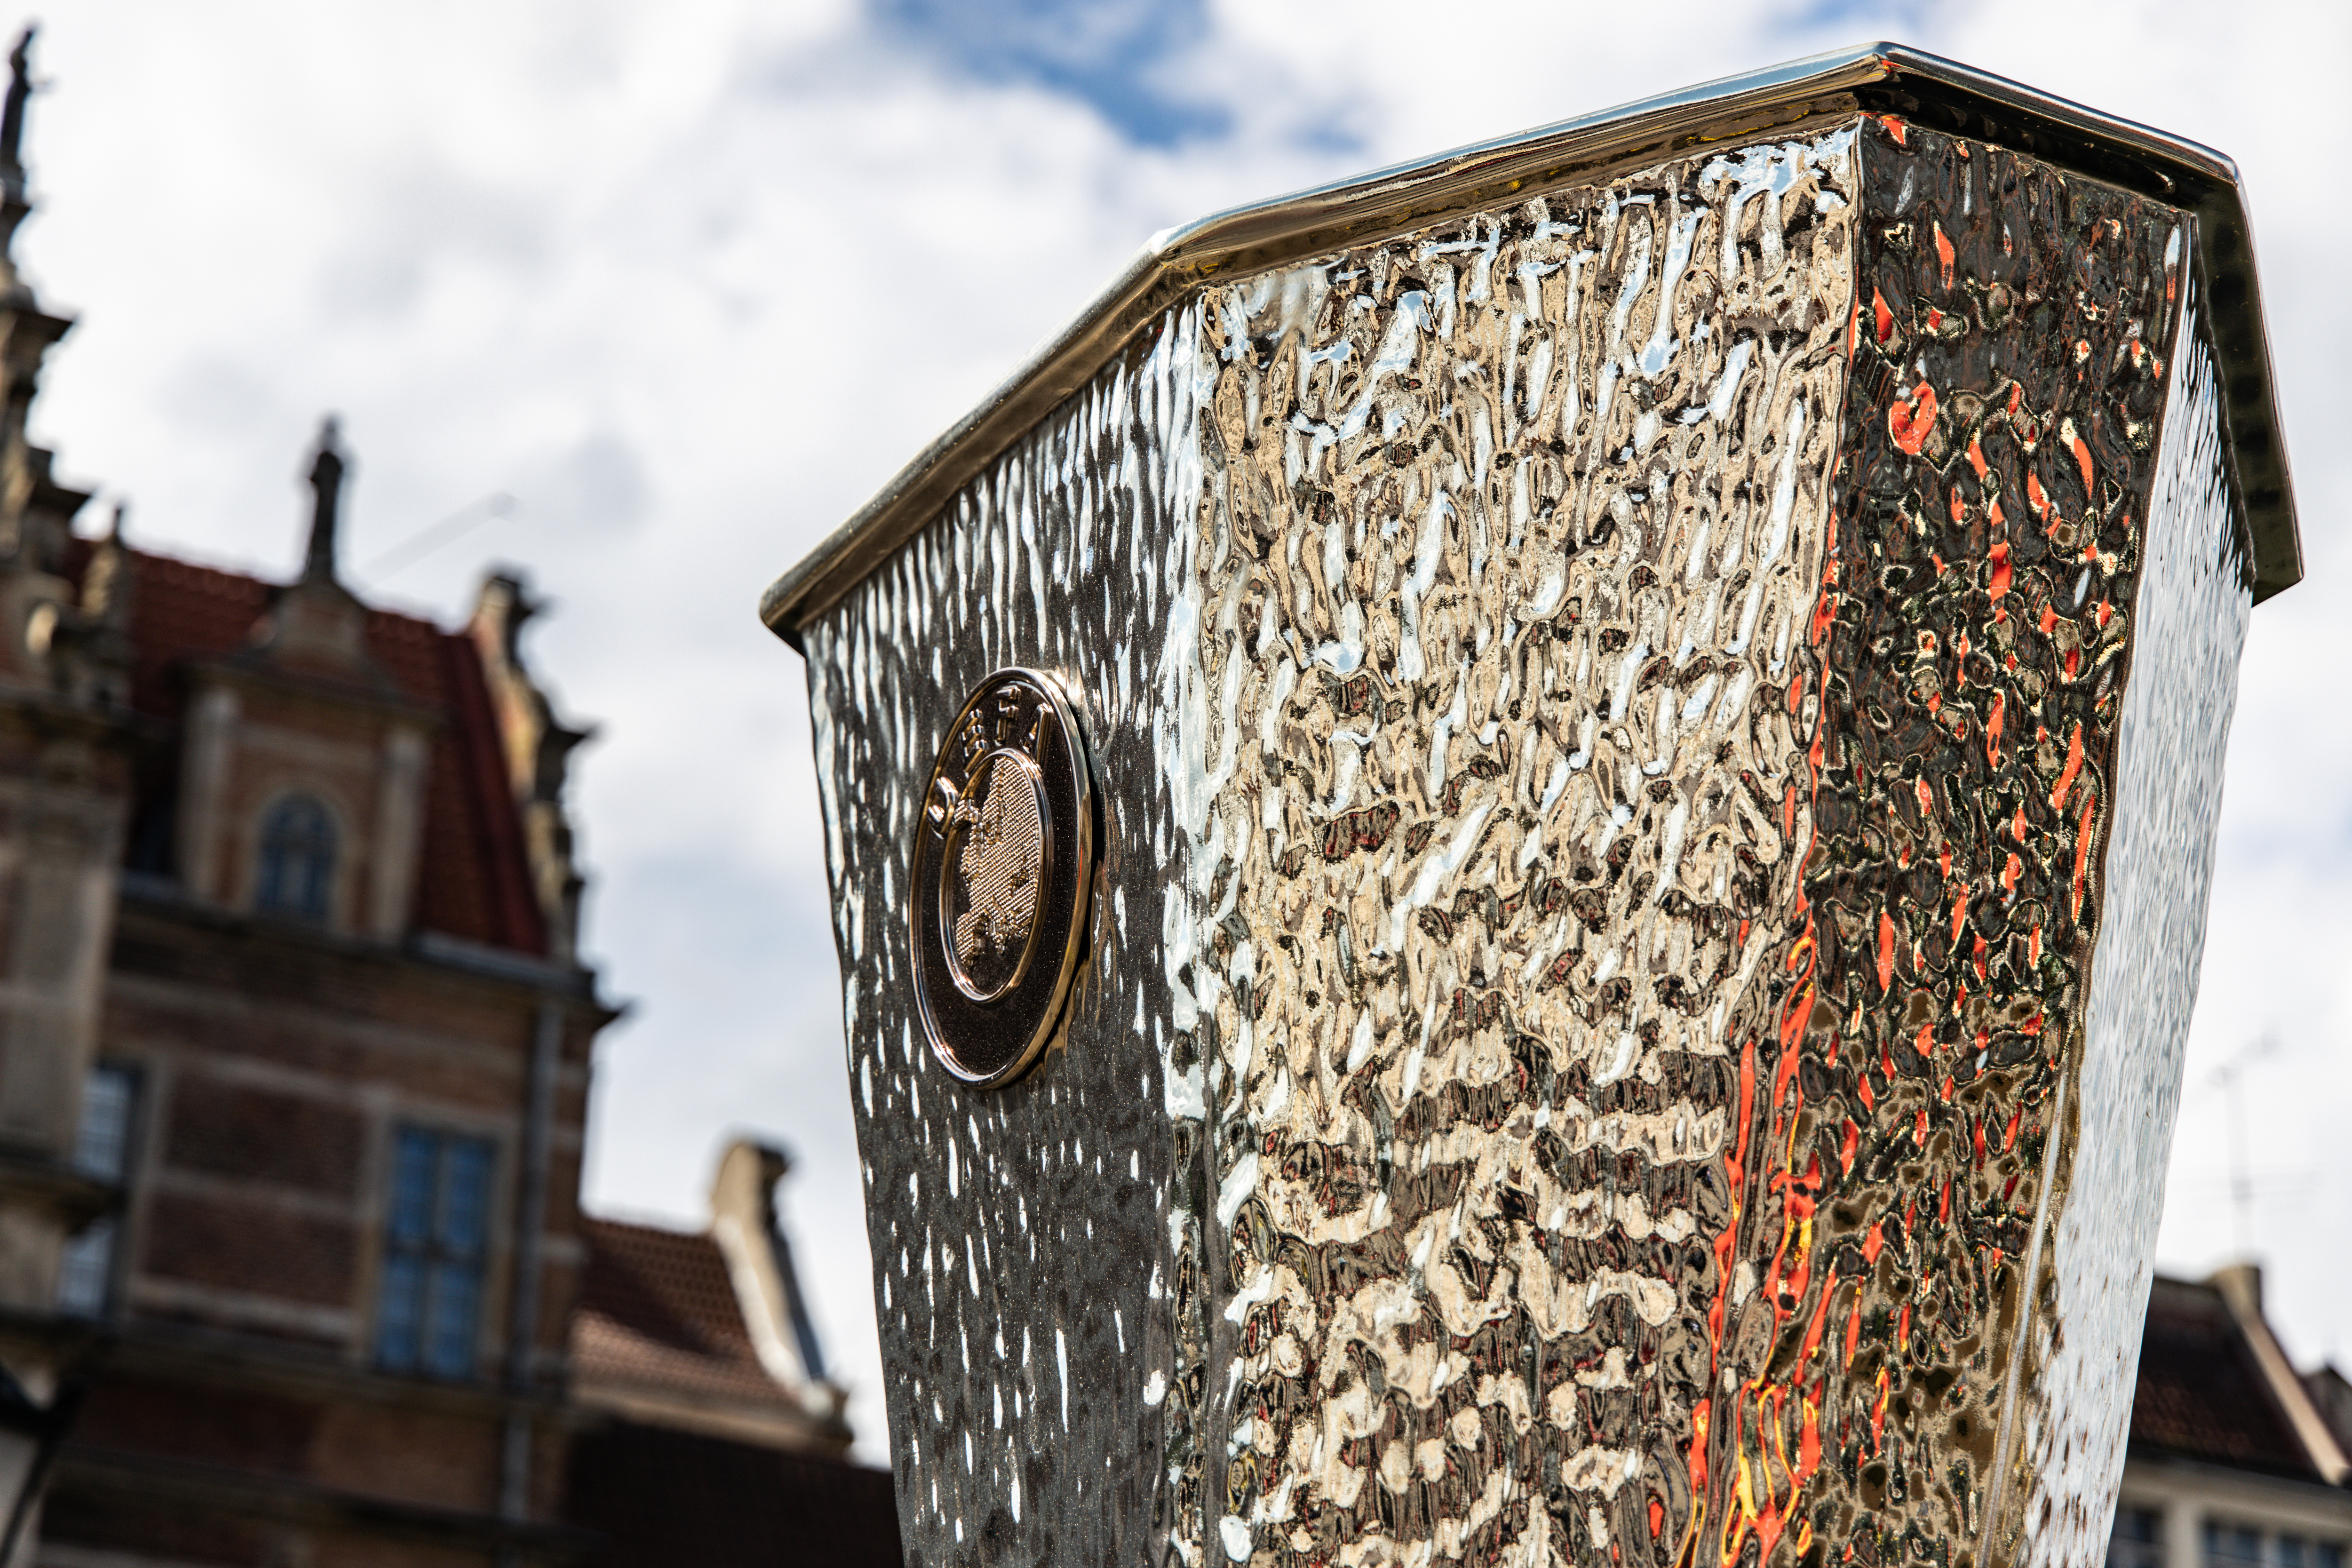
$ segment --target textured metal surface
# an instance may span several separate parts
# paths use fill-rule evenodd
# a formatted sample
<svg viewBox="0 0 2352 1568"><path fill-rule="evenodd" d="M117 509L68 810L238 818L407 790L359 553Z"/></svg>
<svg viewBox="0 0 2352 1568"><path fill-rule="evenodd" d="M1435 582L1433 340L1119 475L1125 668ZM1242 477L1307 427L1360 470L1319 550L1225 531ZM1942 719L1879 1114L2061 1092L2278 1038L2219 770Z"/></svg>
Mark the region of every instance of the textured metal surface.
<svg viewBox="0 0 2352 1568"><path fill-rule="evenodd" d="M1181 1367L1198 1356L1210 1398L1169 1418L1201 1480L1180 1484L1180 1543L1192 1561L1445 1558L1594 1561L1618 1542L1675 1546L1723 1516L1696 1508L1685 1460L1715 1378L1731 1273L1770 1264L1735 1226L1753 1155L1739 1119L1739 1052L1771 1026L1779 947L1809 826L1783 810L1805 783L1803 739L1781 693L1804 663L1849 348L1854 211L1851 125L1822 138L1692 161L1236 288L1209 316L1223 370L1209 426L1213 506L1199 543L1198 680L1211 751L1233 756L1193 855L1232 854L1231 894L1192 908L1202 958L1171 1069L1202 1076L1213 1209L1191 1217L1221 1313L1175 1330Z"/></svg>
<svg viewBox="0 0 2352 1568"><path fill-rule="evenodd" d="M1348 246L1375 243L1454 216L1506 206L1528 190L1584 184L1753 135L1805 133L1858 112L1895 116L2025 151L2046 163L2195 211L2200 263L2211 285L2211 325L2235 509L2248 537L2256 600L2298 582L2303 568L2291 480L2275 402L2250 222L2234 163L2208 148L1900 45L1875 43L1713 82L1206 218L1157 237L1118 279L1010 380L906 468L835 535L772 585L762 599L762 619L788 642L920 526L994 458L1140 334L1157 332L1165 313L1213 280L1256 272Z"/></svg>
<svg viewBox="0 0 2352 1568"><path fill-rule="evenodd" d="M1836 547L1815 616L1824 693L1801 931L1784 962L1801 983L1780 1032L1771 1133L1791 1135L1787 1205L1819 1162L1812 1267L1854 1292L1825 1302L1848 1323L1849 1349L1778 1378L1792 1401L1810 1382L1820 1409L1822 1470L1782 1515L1877 1560L1920 1555L1980 1562L2095 1562L2103 1552L2114 1476L2071 1514L2039 1510L2038 1479L2084 1457L2077 1435L2114 1444L2112 1397L2074 1409L2066 1365L2127 1369L2135 1359L2145 1288L2085 1311L2058 1286L2095 1277L2160 1200L2161 1147L2093 1212L2074 1207L2084 1128L2109 1126L2136 1086L2089 1076L2086 994L2116 869L2105 856L2116 798L2118 718L2140 631L2135 609L2171 347L2195 253L2187 216L1993 148L1875 121L1865 125L1856 357ZM2143 908L2205 896L2194 876L2122 889ZM2165 1019L2177 1051L2186 1013Z"/></svg>
<svg viewBox="0 0 2352 1568"><path fill-rule="evenodd" d="M932 1562L2094 1563L2102 1551L2210 874L2213 797L2249 601L2211 338L2181 323L2199 255L2191 214L1888 116L1681 159L1232 280L1169 315L805 633L909 1559ZM972 1095L922 1049L895 910L923 779L962 691L1009 662L1052 670L1086 703L1106 807L1095 941L1063 1052L1002 1094Z"/></svg>
<svg viewBox="0 0 2352 1568"><path fill-rule="evenodd" d="M2018 1434L2024 1542L1979 1560L2055 1564L2096 1560L2123 1467L2142 1315L2147 1295L2189 1016L2196 999L2228 734L2251 608L2232 505L2213 351L2191 292L2167 377L2169 384L2146 526L2128 679L2121 687L2112 825L2104 856L2108 905L2090 978L2067 1203L2054 1227L2054 1299L2047 1320L2032 1329L2044 1363L2041 1405Z"/></svg>
<svg viewBox="0 0 2352 1568"><path fill-rule="evenodd" d="M1184 312L1035 431L808 634L808 679L845 996L850 1079L861 1148L895 1471L909 1563L1145 1562L1159 1485L1160 1416L1142 1397L1150 1373L1168 1366L1165 1300L1175 1287L1164 1215L1179 1159L1158 1062L1174 1007L1158 958L1165 889L1179 844L1161 761L1174 749L1160 675L1171 616L1174 545L1200 489L1193 381L1198 324ZM1105 788L1092 949L1070 1006L1069 1047L1007 1088L982 1093L956 1081L926 1044L915 1001L905 901L926 772L974 686L1007 665L1045 670L1086 700L1085 726Z"/></svg>

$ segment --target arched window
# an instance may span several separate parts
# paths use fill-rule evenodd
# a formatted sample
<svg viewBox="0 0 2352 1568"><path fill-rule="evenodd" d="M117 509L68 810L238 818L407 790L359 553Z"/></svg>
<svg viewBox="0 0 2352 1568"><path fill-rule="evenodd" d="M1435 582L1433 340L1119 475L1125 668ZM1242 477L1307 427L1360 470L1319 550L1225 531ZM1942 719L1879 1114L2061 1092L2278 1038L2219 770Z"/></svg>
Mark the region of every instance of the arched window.
<svg viewBox="0 0 2352 1568"><path fill-rule="evenodd" d="M321 922L328 917L337 850L337 833L333 818L322 803L311 795L297 794L282 798L270 806L262 824L256 888L256 906L259 910Z"/></svg>

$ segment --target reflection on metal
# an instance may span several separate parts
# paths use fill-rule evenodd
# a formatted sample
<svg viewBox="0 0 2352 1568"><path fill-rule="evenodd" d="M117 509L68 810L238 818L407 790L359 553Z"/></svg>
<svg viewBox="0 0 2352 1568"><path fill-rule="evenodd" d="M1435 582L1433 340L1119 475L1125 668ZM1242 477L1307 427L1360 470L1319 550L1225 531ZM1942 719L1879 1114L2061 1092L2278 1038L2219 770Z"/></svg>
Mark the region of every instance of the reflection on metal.
<svg viewBox="0 0 2352 1568"><path fill-rule="evenodd" d="M1090 772L1070 700L1048 676L1009 668L982 680L948 730L916 817L908 914L915 985L928 1038L941 1062L961 1079L980 1086L1002 1085L1025 1070L1055 1036L1084 942L1097 832Z"/></svg>
<svg viewBox="0 0 2352 1568"><path fill-rule="evenodd" d="M1881 114L2013 148L2053 167L2171 204L2197 216L2194 240L2213 302L2210 323L2226 436L2236 483L2231 501L2251 541L2249 565L2256 603L2300 580L2303 569L2293 491L2275 400L2249 216L2234 162L2214 150L1917 50L1883 41L1706 84L1205 218L1156 236L1120 277L1011 379L893 478L864 509L765 593L761 615L778 635L800 647L803 627L910 537L1013 442L1161 320L1167 310L1219 282L1481 210L1500 210L1532 190L1586 184L1706 149Z"/></svg>
<svg viewBox="0 0 2352 1568"><path fill-rule="evenodd" d="M1016 387L1020 428L933 454L952 491L902 490L772 598L806 648L906 1541L914 1561L1228 1563L2091 1563L2105 1542L2211 868L2213 816L2243 634L2292 505L2251 500L2242 351L2261 322L2217 303L2217 243L2194 190L2150 194L2165 140L2017 90L1970 135L1859 101L1891 82L1986 80L1887 53L1767 76L1744 104L1837 75L1801 112L1706 118L1686 99L1444 165L1460 203L1360 212L1304 255L1261 237L1109 340L1066 398ZM951 695L1012 664L1055 671L1086 709L1105 788L1092 946L1069 991L1066 1055L993 1096L967 1095L915 1047L920 998L956 997L945 931L973 912L972 988L1002 979L1024 905L1004 867L1029 821L1018 765L978 774ZM927 893L960 802L990 826L960 903ZM906 762L945 737L954 768L1009 804L940 795ZM1649 161L1532 177L1567 145L1652 149ZM875 922L903 885L929 930ZM1426 170L1343 189L1412 190Z"/></svg>

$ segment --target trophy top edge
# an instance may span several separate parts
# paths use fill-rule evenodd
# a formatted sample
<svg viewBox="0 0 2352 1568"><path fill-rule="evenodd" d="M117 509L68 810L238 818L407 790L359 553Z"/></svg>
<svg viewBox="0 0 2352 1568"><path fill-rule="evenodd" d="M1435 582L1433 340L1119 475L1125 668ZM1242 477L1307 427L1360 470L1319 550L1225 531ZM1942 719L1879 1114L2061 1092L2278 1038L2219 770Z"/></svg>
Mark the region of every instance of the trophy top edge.
<svg viewBox="0 0 2352 1568"><path fill-rule="evenodd" d="M1029 428L1094 376L1168 307L1217 280L1391 237L1538 192L1613 177L1719 145L1757 141L1835 120L1890 114L1948 133L1983 141L2193 212L2241 499L2252 546L2250 585L2256 604L2302 579L2301 548L2244 194L2235 163L2200 144L1898 43L1874 42L1704 83L1223 211L1152 236L1119 275L1009 377L891 478L870 500L761 595L761 620L796 649L807 625L835 604Z"/></svg>

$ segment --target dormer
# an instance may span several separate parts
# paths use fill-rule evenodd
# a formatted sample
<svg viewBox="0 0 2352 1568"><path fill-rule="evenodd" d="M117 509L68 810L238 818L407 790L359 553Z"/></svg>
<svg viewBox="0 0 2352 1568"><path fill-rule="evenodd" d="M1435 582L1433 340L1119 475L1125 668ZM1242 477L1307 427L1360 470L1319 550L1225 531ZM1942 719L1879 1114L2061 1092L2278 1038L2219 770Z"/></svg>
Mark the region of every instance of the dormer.
<svg viewBox="0 0 2352 1568"><path fill-rule="evenodd" d="M336 577L336 531L346 460L331 417L323 425L308 477L314 499L305 567L300 579L275 594L243 649L188 665L175 837L181 882L194 898L266 918L388 942L404 935L413 918L433 737L440 715L404 693L369 651L370 612Z"/></svg>

